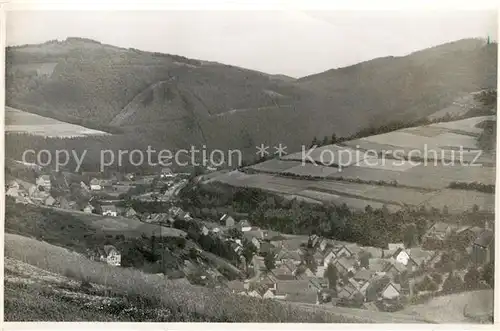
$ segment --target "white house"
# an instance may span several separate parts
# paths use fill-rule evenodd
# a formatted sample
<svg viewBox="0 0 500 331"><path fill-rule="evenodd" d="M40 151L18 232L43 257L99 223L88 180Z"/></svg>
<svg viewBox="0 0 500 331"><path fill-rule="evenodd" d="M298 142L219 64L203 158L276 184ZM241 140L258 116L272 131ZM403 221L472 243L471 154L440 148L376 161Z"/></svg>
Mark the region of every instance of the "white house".
<svg viewBox="0 0 500 331"><path fill-rule="evenodd" d="M401 287L399 284L395 284L391 282L390 283L389 282L381 293L382 298L387 299L394 299L400 297Z"/></svg>
<svg viewBox="0 0 500 331"><path fill-rule="evenodd" d="M19 187L15 188L17 187L9 187L6 193L7 196L15 197L19 197Z"/></svg>
<svg viewBox="0 0 500 331"><path fill-rule="evenodd" d="M248 221L249 220L241 220L241 221L237 223L237 227L243 232L251 231L252 230L252 226L251 225Z"/></svg>
<svg viewBox="0 0 500 331"><path fill-rule="evenodd" d="M117 212L116 206L112 205L104 205L102 206L101 207L102 211L102 215L105 216L114 216L116 217L118 213Z"/></svg>
<svg viewBox="0 0 500 331"><path fill-rule="evenodd" d="M99 179L94 178L89 182L90 188L90 190L94 191L98 191L102 190L102 186Z"/></svg>
<svg viewBox="0 0 500 331"><path fill-rule="evenodd" d="M325 255L323 262L323 264L326 268L330 263L334 263L336 259L336 254L332 251L331 251Z"/></svg>
<svg viewBox="0 0 500 331"><path fill-rule="evenodd" d="M102 249L98 247L96 255L94 258L102 262L105 262L110 265L115 266L120 266L121 264L121 255L120 253L114 246L110 245L104 245Z"/></svg>
<svg viewBox="0 0 500 331"><path fill-rule="evenodd" d="M403 249L401 249L395 256L395 260L400 263L406 266L407 266L410 260L410 257L408 253Z"/></svg>
<svg viewBox="0 0 500 331"><path fill-rule="evenodd" d="M162 168L160 175L160 178L164 179L167 178L171 178L175 176L170 168Z"/></svg>
<svg viewBox="0 0 500 331"><path fill-rule="evenodd" d="M44 203L46 206L52 206L54 205L56 201L53 197L49 195L45 200Z"/></svg>
<svg viewBox="0 0 500 331"><path fill-rule="evenodd" d="M37 187L43 187L44 191L49 192L51 189L51 183L50 176L48 175L41 175L36 179L36 183Z"/></svg>
<svg viewBox="0 0 500 331"><path fill-rule="evenodd" d="M83 208L83 212L90 214L93 212L94 208L92 205L89 204L87 205Z"/></svg>

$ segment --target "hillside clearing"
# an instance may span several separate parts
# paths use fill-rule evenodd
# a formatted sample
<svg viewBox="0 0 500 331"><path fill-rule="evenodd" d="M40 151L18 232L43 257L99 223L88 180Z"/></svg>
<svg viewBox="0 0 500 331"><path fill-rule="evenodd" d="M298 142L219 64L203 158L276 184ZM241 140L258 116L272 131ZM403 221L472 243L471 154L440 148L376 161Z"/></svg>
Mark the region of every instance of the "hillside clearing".
<svg viewBox="0 0 500 331"><path fill-rule="evenodd" d="M12 132L15 133L25 133L47 137L54 137L65 138L91 136L109 135L109 133L92 129L86 128L82 126L67 123L50 118L26 112L9 107L5 107L5 119L6 123L5 128L6 133Z"/></svg>

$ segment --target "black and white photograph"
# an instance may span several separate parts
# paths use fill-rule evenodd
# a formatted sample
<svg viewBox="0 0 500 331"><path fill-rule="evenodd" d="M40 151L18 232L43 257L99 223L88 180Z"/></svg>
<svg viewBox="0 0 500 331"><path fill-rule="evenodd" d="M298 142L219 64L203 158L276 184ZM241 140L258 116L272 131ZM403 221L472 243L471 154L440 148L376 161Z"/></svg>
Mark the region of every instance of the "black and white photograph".
<svg viewBox="0 0 500 331"><path fill-rule="evenodd" d="M496 7L473 10L453 8L351 9L206 9L119 10L105 9L16 9L3 7L5 59L4 155L3 312L4 322L391 323L494 325L495 235L495 184L496 180L498 11Z"/></svg>

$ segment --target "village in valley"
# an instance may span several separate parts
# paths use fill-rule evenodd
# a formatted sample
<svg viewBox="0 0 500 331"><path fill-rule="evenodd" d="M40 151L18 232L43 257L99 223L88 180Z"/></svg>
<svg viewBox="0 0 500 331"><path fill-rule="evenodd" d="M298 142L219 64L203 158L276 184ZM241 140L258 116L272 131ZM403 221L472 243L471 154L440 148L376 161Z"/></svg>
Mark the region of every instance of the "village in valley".
<svg viewBox="0 0 500 331"><path fill-rule="evenodd" d="M424 233L418 238L413 237L405 242L388 243L387 247L365 247L355 243L344 242L315 235L291 235L252 225L252 219L241 213L217 212L211 217L198 217L182 209L178 191L196 180L188 173L175 173L169 168L163 168L155 174L143 175L114 173L106 178L100 173L47 172L34 165L10 160L11 172L18 175L6 183L6 196L15 204L32 205L42 208L68 212L72 215L92 215L98 218L129 220L165 228L178 228L185 238L194 226L198 232L195 237L212 238L229 248L236 258L231 267L239 270L239 277L224 278L220 272L193 270L193 264L187 260L178 278L185 278L197 285L207 285L209 278L218 279L211 286L224 288L235 294L259 298L327 306L339 306L381 311L396 311L404 309L406 305L418 303L435 296L464 291L491 288L486 281L488 272L492 275L492 262L494 258L494 231L487 220L480 226L461 226L437 221L427 225ZM122 251L109 243L88 249L85 257L117 267L121 267ZM132 202L161 206L162 211L135 210ZM28 169L37 175L33 183L21 179Z"/></svg>

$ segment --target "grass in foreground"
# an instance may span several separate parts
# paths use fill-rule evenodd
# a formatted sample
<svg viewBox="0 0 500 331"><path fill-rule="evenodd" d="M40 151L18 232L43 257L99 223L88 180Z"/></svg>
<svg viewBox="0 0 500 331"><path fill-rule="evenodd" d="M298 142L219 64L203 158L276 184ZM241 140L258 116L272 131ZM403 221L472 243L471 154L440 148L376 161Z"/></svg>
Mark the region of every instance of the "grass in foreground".
<svg viewBox="0 0 500 331"><path fill-rule="evenodd" d="M168 280L161 276L146 274L134 269L117 268L88 260L82 256L59 247L18 235L5 234L5 252L6 256L37 266L42 269L61 275L65 274L69 271L81 280L88 280L92 283L99 284L112 288L115 296L122 296L147 302L143 307L157 307L174 313L171 321L201 321L224 322L310 322L348 323L357 322L386 322L388 316L383 312L380 319L376 317L364 318L362 314L347 314L303 309L295 305L291 304L234 295L223 289L210 289L191 285L181 284ZM414 318L408 317L408 322L419 322ZM49 300L42 296L43 300ZM152 320L149 318L141 320Z"/></svg>

